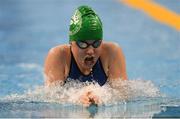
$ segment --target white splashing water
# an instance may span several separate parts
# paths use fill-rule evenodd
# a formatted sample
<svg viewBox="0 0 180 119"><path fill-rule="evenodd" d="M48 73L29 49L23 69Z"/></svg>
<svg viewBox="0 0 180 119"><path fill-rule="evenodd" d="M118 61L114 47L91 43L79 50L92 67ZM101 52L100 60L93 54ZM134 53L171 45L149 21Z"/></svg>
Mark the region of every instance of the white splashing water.
<svg viewBox="0 0 180 119"><path fill-rule="evenodd" d="M83 83L73 80L69 82L64 85L60 85L61 82L57 83L56 86L49 87L41 86L37 86L34 90L30 90L26 91L23 95L13 94L9 95L3 98L3 101L11 101L15 102L18 101L33 102L31 101L40 102L54 102L62 104L69 104L67 103L74 104L80 104L79 100L81 95L88 91L90 91L96 95L97 96L98 96L101 101L101 104L106 105L113 104L122 103L127 100L134 100L138 98L138 99L144 97L160 97L161 95L158 88L150 81L149 81L138 79L134 80L129 80L125 81L119 80L112 81L108 83L101 87L96 83Z"/></svg>

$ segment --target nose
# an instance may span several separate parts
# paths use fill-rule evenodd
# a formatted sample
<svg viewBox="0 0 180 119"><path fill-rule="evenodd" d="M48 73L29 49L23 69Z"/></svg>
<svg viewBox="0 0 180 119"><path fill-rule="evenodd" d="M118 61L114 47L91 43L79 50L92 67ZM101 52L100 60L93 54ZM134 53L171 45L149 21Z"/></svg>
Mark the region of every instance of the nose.
<svg viewBox="0 0 180 119"><path fill-rule="evenodd" d="M94 48L90 45L87 49L87 53L86 51L87 55L93 55L94 53Z"/></svg>

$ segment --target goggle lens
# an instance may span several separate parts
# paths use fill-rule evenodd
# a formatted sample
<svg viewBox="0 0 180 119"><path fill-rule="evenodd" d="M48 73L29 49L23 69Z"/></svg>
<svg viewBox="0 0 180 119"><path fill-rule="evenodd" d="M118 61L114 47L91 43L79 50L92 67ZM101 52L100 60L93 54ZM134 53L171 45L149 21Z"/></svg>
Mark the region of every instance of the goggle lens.
<svg viewBox="0 0 180 119"><path fill-rule="evenodd" d="M76 44L77 44L79 48L84 49L90 46L91 44L93 47L94 48L98 48L101 44L101 40L97 40L97 41L92 42L94 43L90 43L83 41L77 41Z"/></svg>

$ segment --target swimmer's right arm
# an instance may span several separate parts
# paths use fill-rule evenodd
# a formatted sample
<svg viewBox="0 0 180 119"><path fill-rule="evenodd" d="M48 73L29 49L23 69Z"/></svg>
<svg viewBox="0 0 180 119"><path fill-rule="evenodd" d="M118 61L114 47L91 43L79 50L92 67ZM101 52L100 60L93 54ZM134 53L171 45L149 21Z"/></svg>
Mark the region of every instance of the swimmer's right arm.
<svg viewBox="0 0 180 119"><path fill-rule="evenodd" d="M56 83L57 82L63 82L65 79L65 66L64 59L63 55L64 57L62 50L60 48L56 47L54 48L52 48L49 52L45 60L44 69L45 81L45 85L47 86L51 86L51 85Z"/></svg>

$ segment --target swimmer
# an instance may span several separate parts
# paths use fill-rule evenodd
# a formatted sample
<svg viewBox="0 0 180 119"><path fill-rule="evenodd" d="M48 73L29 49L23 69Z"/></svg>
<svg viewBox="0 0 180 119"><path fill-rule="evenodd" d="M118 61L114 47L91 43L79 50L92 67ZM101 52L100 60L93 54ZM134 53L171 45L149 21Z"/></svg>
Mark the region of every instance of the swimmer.
<svg viewBox="0 0 180 119"><path fill-rule="evenodd" d="M44 73L46 77L45 85L50 86L54 83L58 81L64 82L68 79L75 79L84 82L88 81L89 82L96 81L101 87L109 80L127 80L125 60L122 50L116 43L108 42L104 42L103 36L103 32L102 23L98 15L93 9L88 6L79 6L76 10L70 21L69 36L69 44L60 45L55 47L50 50L46 58L44 66ZM88 91L82 95L80 100L82 104L88 106L93 103L98 104L99 98L90 91Z"/></svg>

